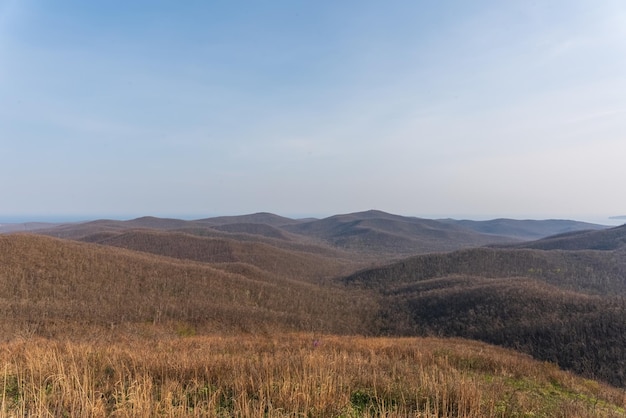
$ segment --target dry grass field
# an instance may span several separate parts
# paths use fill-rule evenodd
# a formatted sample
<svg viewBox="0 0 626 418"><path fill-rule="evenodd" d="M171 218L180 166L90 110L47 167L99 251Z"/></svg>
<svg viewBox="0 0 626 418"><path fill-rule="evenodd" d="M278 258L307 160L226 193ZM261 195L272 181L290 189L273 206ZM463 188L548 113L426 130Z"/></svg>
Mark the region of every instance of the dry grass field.
<svg viewBox="0 0 626 418"><path fill-rule="evenodd" d="M155 326L148 325L134 332L79 341L24 338L0 345L0 411L2 416L41 417L188 417L370 417L622 417L626 414L624 391L563 372L550 364L535 361L524 355L476 342L425 338L375 338L285 333L273 335L218 335L186 337L157 335Z"/></svg>

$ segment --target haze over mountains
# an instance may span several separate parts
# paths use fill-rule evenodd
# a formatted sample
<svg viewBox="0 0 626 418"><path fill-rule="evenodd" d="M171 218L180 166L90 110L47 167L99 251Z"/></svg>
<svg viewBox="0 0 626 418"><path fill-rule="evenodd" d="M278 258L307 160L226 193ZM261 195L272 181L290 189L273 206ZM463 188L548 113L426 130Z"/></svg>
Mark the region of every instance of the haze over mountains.
<svg viewBox="0 0 626 418"><path fill-rule="evenodd" d="M498 235L525 240L535 240L549 236L564 233L585 230L598 230L607 228L606 226L585 222L553 219L547 220L520 220L500 218L491 220L483 221L462 220L444 219L439 221L455 224L481 233Z"/></svg>
<svg viewBox="0 0 626 418"><path fill-rule="evenodd" d="M36 230L59 237L88 240L91 234L110 234L129 229L151 229L199 234L205 236L229 236L233 235L255 237L259 240L268 239L314 243L348 251L369 252L376 254L408 255L501 243L509 243L541 238L565 232L603 229L607 226L568 220L524 220L500 219L485 221L454 220L450 219L435 220L395 215L375 210L356 213L337 215L321 219L292 219L268 213L260 213L237 216L226 216L193 220L147 217L143 217L125 221L105 220L57 225L51 224L10 224L0 227L0 232Z"/></svg>
<svg viewBox="0 0 626 418"><path fill-rule="evenodd" d="M229 331L264 332L300 331L345 334L407 336L429 335L462 337L510 347L581 374L626 388L626 226L612 228L565 220L523 221L503 219L480 221L433 220L400 216L374 210L319 219L291 219L267 213L189 220L144 217L126 221L104 220L42 227L30 233L0 235L1 326L7 336L27 328L42 336L54 336L85 325L107 328L147 324L183 324L197 332Z"/></svg>

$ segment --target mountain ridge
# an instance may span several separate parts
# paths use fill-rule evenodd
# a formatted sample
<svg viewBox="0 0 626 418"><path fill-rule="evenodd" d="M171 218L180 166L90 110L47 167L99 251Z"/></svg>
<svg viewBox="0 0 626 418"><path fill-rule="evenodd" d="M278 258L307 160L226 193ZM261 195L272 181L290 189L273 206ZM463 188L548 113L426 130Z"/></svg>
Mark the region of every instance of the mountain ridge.
<svg viewBox="0 0 626 418"><path fill-rule="evenodd" d="M564 232L604 228L600 225L565 220L523 221L504 219L497 219L489 221L468 221L447 219L439 220L397 215L378 210L372 209L366 211L334 215L320 219L293 219L266 212L260 212L246 215L226 216L188 220L147 216L123 221L102 219L85 222L54 225L41 225L36 232L62 238L83 239L94 234L105 234L139 228L183 232L202 235L232 234L239 237L243 235L265 239L312 243L324 246L329 246L342 250L373 255L382 254L389 256L405 256L422 253L446 251L485 245L512 244L545 237Z"/></svg>
<svg viewBox="0 0 626 418"><path fill-rule="evenodd" d="M574 231L547 237L537 240L529 242L512 245L510 247L550 250L597 250L606 251L615 250L626 247L626 225L619 226L600 230Z"/></svg>
<svg viewBox="0 0 626 418"><path fill-rule="evenodd" d="M584 222L561 219L556 219L534 220L529 219L521 220L506 218L498 218L496 219L481 221L446 219L441 219L442 222L455 224L480 232L488 234L492 234L525 240L534 240L558 234L583 230L599 230L609 228L607 226Z"/></svg>
<svg viewBox="0 0 626 418"><path fill-rule="evenodd" d="M285 222L268 214L223 219L216 223L144 217L128 221L99 220L80 224L65 225L35 233L0 235L0 328L8 335L33 327L40 336L61 335L64 328L123 326L151 323L192 329L199 333L244 330L248 332L296 331L405 336L430 335L470 338L514 348L589 377L598 377L618 386L626 386L626 318L626 249L623 245L626 228L571 232L544 239L579 243L574 251L558 245L549 250L523 247L537 242L492 244L494 237L454 225L373 210L276 226L248 221L256 219ZM617 243L600 250L596 242Z"/></svg>
<svg viewBox="0 0 626 418"><path fill-rule="evenodd" d="M515 246L472 248L445 253L418 255L358 271L341 279L348 286L371 290L379 295L381 310L377 317L382 330L391 335L428 335L469 338L520 350L542 360L549 361L588 377L599 377L621 388L626 385L626 226L617 228L571 233ZM536 248L549 243L550 249Z"/></svg>

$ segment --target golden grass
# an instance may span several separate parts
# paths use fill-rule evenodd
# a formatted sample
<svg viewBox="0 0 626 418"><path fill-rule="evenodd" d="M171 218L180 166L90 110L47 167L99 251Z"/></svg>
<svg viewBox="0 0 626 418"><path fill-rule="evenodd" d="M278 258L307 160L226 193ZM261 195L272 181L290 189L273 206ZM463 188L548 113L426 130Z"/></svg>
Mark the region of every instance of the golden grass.
<svg viewBox="0 0 626 418"><path fill-rule="evenodd" d="M303 334L194 336L183 338L130 337L123 334L114 339L96 342L27 338L4 343L0 347L0 416L57 417L142 417L155 416L178 417L196 416L281 417L356 417L361 416L416 417L617 417L626 415L623 391L558 370L555 366L534 361L520 354L471 341L422 338L372 338Z"/></svg>

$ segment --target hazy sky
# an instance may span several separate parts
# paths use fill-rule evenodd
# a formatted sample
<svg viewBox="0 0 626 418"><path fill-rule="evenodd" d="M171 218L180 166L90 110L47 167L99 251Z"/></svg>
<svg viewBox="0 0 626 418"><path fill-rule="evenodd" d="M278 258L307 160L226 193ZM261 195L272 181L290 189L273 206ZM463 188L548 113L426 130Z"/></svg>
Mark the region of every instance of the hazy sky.
<svg viewBox="0 0 626 418"><path fill-rule="evenodd" d="M195 217L268 211L287 216L321 216L376 208L397 214L428 217L585 218L626 214L626 141L626 2L622 0L402 1L164 1L0 0L0 217L132 217L141 215Z"/></svg>

